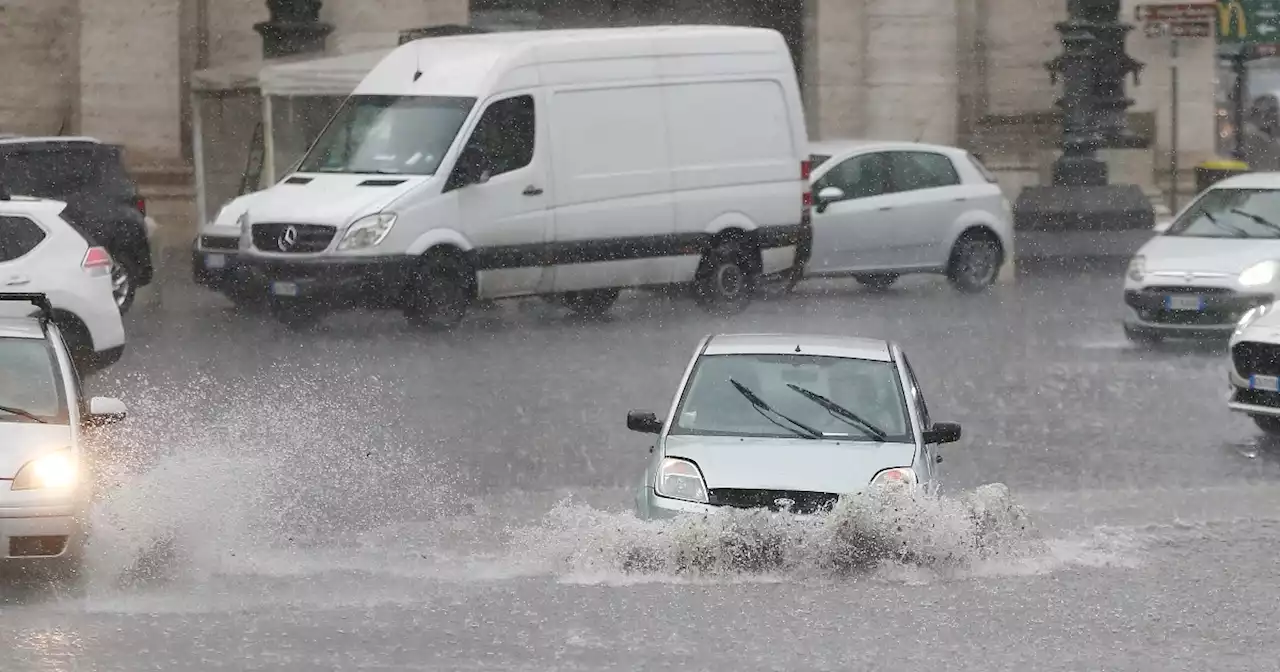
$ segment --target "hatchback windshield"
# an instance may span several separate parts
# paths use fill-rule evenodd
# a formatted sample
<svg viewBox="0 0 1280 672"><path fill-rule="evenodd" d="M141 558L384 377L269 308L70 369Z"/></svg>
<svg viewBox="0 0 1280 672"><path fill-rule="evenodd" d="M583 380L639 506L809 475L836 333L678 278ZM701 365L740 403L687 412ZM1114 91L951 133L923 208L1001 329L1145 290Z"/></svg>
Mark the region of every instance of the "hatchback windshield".
<svg viewBox="0 0 1280 672"><path fill-rule="evenodd" d="M299 165L299 172L431 175L435 173L474 104L475 98L422 96L380 96L363 95L350 97L338 111Z"/></svg>
<svg viewBox="0 0 1280 672"><path fill-rule="evenodd" d="M28 414L45 422L66 422L68 415L63 388L53 352L45 341L34 339L0 338L0 408L0 423L11 422L37 422L24 414Z"/></svg>
<svg viewBox="0 0 1280 672"><path fill-rule="evenodd" d="M706 355L698 361L677 413L671 434L682 434L796 438L802 436L815 439L811 429L830 439L877 440L880 432L886 442L912 442L904 394L895 366L888 362L803 355L742 355ZM829 409L812 395L818 395L858 417L853 420L839 410Z"/></svg>
<svg viewBox="0 0 1280 672"><path fill-rule="evenodd" d="M1209 190L1191 207L1171 225L1165 235L1172 236L1211 238L1271 239L1280 237L1280 190L1264 189L1224 189Z"/></svg>

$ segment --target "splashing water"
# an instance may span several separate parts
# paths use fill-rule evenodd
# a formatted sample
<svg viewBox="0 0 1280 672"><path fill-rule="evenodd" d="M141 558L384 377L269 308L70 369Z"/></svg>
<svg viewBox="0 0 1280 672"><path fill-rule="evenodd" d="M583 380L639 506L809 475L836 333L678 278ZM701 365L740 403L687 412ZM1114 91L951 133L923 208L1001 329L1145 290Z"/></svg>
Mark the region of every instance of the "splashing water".
<svg viewBox="0 0 1280 672"><path fill-rule="evenodd" d="M843 498L829 513L817 516L795 516L759 510L724 510L708 516L691 516L668 521L643 521L629 514L611 513L575 504L571 498L558 503L540 524L511 530L511 553L531 570L571 576L633 574L663 576L721 576L756 574L799 577L842 576L873 570L887 563L919 566L937 570L962 569L979 561L1023 559L1045 554L1047 548L1003 484L991 484L954 498L928 495L895 487L873 488L861 495Z"/></svg>

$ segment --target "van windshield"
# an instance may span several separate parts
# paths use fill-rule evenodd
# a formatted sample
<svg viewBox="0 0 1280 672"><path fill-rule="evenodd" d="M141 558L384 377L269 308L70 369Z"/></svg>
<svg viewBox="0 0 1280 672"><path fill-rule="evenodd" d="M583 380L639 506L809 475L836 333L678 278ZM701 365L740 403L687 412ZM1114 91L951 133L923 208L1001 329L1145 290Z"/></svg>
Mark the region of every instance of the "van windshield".
<svg viewBox="0 0 1280 672"><path fill-rule="evenodd" d="M434 175L476 100L468 97L356 95L347 99L299 165L298 172Z"/></svg>

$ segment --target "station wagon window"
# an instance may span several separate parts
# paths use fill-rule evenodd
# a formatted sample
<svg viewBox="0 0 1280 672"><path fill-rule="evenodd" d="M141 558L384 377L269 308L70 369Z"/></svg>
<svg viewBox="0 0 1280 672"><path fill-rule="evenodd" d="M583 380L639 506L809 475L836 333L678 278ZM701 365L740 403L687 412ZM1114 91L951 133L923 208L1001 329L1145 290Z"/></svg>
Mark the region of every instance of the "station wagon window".
<svg viewBox="0 0 1280 672"><path fill-rule="evenodd" d="M299 172L434 175L475 103L474 97L356 95L349 98L338 111L299 165Z"/></svg>
<svg viewBox="0 0 1280 672"><path fill-rule="evenodd" d="M893 181L896 191L909 191L952 186L960 183L960 178L950 159L944 155L932 152L908 151L910 152L892 152L891 158Z"/></svg>
<svg viewBox="0 0 1280 672"><path fill-rule="evenodd" d="M847 159L838 164L820 178L814 185L815 194L827 187L837 187L843 191L846 199L864 198L886 194L890 192L890 166L887 154L882 152L861 155Z"/></svg>
<svg viewBox="0 0 1280 672"><path fill-rule="evenodd" d="M480 147L489 162L490 178L526 167L533 162L536 134L536 122L533 96L523 95L495 101L487 107L468 142L468 146Z"/></svg>
<svg viewBox="0 0 1280 672"><path fill-rule="evenodd" d="M873 434L857 424L842 419L799 391L803 390L818 394L859 416L887 435L886 442L913 442L902 385L894 363L837 357L784 354L730 354L702 356L695 366L677 412L671 434L798 438L788 422L771 413L758 411L732 382L737 382L772 408L834 440L871 441Z"/></svg>
<svg viewBox="0 0 1280 672"><path fill-rule="evenodd" d="M29 218L16 216L0 215L0 263L17 260L34 250L46 237L45 231Z"/></svg>
<svg viewBox="0 0 1280 672"><path fill-rule="evenodd" d="M69 414L55 353L44 339L10 338L0 338L0 405L10 410L0 409L0 423L35 422L21 412L29 413L44 422L57 423L68 423Z"/></svg>

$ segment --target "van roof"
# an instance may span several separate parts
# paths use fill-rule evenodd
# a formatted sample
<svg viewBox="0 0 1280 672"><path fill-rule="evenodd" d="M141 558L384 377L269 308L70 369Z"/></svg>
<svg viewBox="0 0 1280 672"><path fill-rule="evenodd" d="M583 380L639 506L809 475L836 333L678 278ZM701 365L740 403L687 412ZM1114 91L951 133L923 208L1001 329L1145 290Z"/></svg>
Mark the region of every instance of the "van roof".
<svg viewBox="0 0 1280 672"><path fill-rule="evenodd" d="M489 92L500 74L526 65L677 54L704 55L731 53L786 54L789 63L790 56L782 36L770 29L729 26L687 25L499 32L419 39L400 46L391 52L367 75L353 93L360 95L438 95L478 97ZM415 82L414 74L420 71L421 75Z"/></svg>

